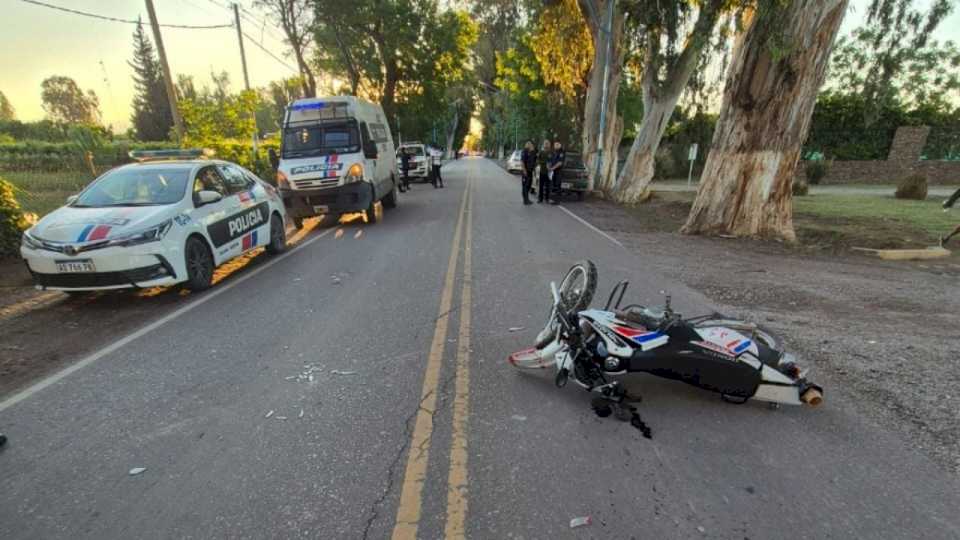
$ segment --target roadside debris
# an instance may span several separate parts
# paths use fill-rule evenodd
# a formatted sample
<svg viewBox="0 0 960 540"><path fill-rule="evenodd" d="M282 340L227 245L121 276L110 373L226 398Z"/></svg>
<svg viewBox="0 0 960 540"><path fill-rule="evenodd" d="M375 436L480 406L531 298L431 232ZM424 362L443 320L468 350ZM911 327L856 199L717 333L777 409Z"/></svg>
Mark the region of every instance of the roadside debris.
<svg viewBox="0 0 960 540"><path fill-rule="evenodd" d="M330 371L331 374L340 375L353 375L357 373L356 371L343 371L336 369L334 369Z"/></svg>
<svg viewBox="0 0 960 540"><path fill-rule="evenodd" d="M331 278L332 283L335 284L339 284L341 283L341 279L337 276L336 275L332 275Z"/></svg>
<svg viewBox="0 0 960 540"><path fill-rule="evenodd" d="M305 413L304 414L304 410L301 408L299 412L298 418L303 418Z"/></svg>
<svg viewBox="0 0 960 540"><path fill-rule="evenodd" d="M287 420L288 418L289 417L283 416L279 416L279 415L275 417L277 418L275 419L280 420Z"/></svg>
<svg viewBox="0 0 960 540"><path fill-rule="evenodd" d="M697 528L698 532L703 533L705 533L705 528L702 526L698 526Z"/></svg>
<svg viewBox="0 0 960 540"><path fill-rule="evenodd" d="M570 521L570 528L575 528L592 525L592 519L589 515L584 517L580 517L574 518Z"/></svg>
<svg viewBox="0 0 960 540"><path fill-rule="evenodd" d="M511 332L517 332L521 331L525 329L525 327L521 326L517 326L515 327L510 327L508 331Z"/></svg>
<svg viewBox="0 0 960 540"><path fill-rule="evenodd" d="M133 476L139 475L146 471L147 469L143 467L136 467L131 469L130 469L128 475Z"/></svg>
<svg viewBox="0 0 960 540"><path fill-rule="evenodd" d="M527 419L527 417L522 415L513 415L512 414L511 419L518 421L526 421Z"/></svg>
<svg viewBox="0 0 960 540"><path fill-rule="evenodd" d="M274 410L270 410L269 412L265 414L264 418L267 419L268 419L273 416L275 411Z"/></svg>

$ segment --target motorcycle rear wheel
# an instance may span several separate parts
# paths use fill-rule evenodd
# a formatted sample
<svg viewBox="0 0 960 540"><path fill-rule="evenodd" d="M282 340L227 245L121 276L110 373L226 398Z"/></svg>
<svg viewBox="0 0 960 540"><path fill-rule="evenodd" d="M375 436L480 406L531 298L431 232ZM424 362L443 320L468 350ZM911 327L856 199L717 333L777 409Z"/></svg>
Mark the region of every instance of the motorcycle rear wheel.
<svg viewBox="0 0 960 540"><path fill-rule="evenodd" d="M558 286L558 292L560 296L563 310L568 313L577 313L588 308L596 291L597 281L597 270L593 262L589 260L582 260L575 263L568 271ZM558 324L556 320L555 308L551 307L550 316L544 329L538 334L535 344L535 349L541 349L554 340L558 330Z"/></svg>

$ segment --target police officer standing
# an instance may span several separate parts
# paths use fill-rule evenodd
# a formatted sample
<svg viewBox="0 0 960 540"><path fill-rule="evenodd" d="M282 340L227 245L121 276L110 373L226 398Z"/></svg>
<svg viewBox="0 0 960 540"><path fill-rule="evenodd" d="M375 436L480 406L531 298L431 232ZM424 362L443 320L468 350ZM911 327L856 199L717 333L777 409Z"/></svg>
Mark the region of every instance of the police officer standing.
<svg viewBox="0 0 960 540"><path fill-rule="evenodd" d="M537 156L537 161L539 168L538 197L538 203L543 203L545 199L549 203L550 179L548 168L552 157L550 141L546 138L542 144L541 149Z"/></svg>
<svg viewBox="0 0 960 540"><path fill-rule="evenodd" d="M444 186L443 180L441 174L441 170L442 164L441 157L437 156L432 156L431 160L432 176L432 182L434 188L443 188Z"/></svg>
<svg viewBox="0 0 960 540"><path fill-rule="evenodd" d="M537 154L533 141L527 140L521 153L522 173L523 205L529 205L533 203L529 200L529 195L532 189L533 177L537 162Z"/></svg>
<svg viewBox="0 0 960 540"><path fill-rule="evenodd" d="M550 160L549 168L551 180L551 186L553 194L551 204L557 204L561 189L561 172L565 164L566 155L562 143L557 140L554 144Z"/></svg>
<svg viewBox="0 0 960 540"><path fill-rule="evenodd" d="M402 176L404 188L404 192L410 189L410 180L409 176L410 164L411 157L406 148L401 148L401 162Z"/></svg>

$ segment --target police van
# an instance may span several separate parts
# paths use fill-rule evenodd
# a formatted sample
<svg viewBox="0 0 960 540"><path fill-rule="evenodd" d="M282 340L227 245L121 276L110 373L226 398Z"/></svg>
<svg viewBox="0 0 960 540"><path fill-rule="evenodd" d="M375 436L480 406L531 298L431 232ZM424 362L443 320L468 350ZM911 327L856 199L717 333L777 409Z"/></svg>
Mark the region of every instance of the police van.
<svg viewBox="0 0 960 540"><path fill-rule="evenodd" d="M383 208L395 208L399 186L393 139L383 110L379 105L351 96L298 99L287 108L283 122L281 147L277 169L277 181L285 206L295 225L300 229L304 218L323 215L338 216L345 213L364 212L367 223L376 223L376 203L382 201Z"/></svg>

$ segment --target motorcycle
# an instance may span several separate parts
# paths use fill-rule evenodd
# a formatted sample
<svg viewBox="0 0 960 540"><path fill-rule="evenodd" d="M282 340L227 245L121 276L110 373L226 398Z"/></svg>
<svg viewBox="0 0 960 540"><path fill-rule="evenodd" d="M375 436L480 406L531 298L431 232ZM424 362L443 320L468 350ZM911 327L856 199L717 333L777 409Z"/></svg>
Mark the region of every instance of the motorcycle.
<svg viewBox="0 0 960 540"><path fill-rule="evenodd" d="M801 368L792 354L783 351L778 341L771 333L752 323L724 318L717 314L686 318L673 311L669 295L662 310L634 304L619 308L629 283L623 280L615 285L603 310L589 309L597 285L597 271L592 261L579 261L569 270L559 286L550 282L553 304L546 327L539 333L534 347L511 354L507 360L515 367L525 369L555 368L555 385L563 388L570 378L606 403L618 404L629 398L621 382L609 378L630 373L646 373L683 382L719 394L723 400L737 404L752 400L765 401L776 407L781 404L818 406L823 402L823 388L807 380L807 371Z"/></svg>

